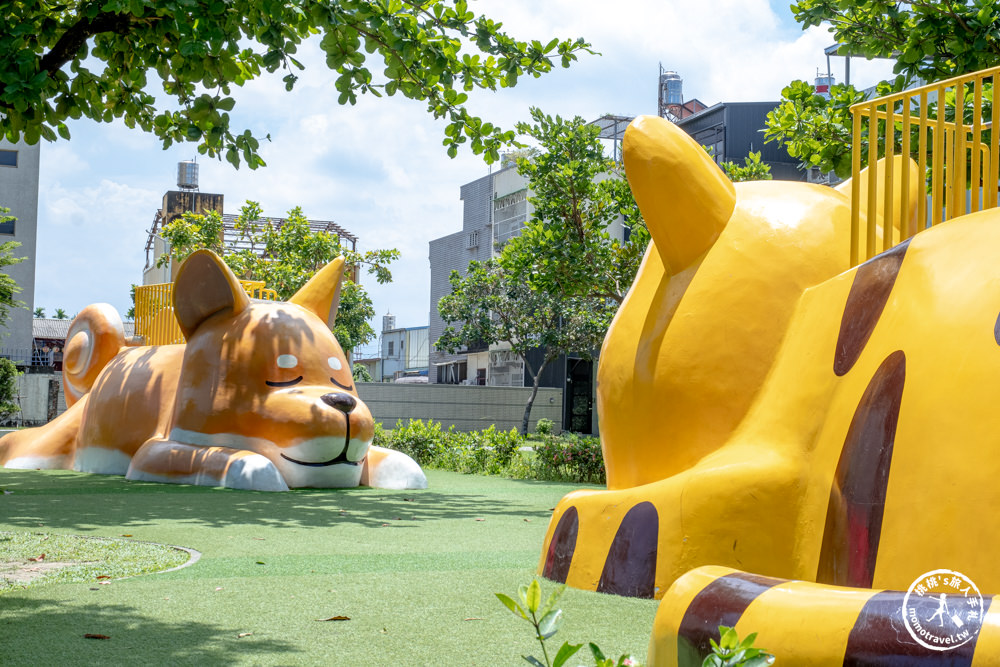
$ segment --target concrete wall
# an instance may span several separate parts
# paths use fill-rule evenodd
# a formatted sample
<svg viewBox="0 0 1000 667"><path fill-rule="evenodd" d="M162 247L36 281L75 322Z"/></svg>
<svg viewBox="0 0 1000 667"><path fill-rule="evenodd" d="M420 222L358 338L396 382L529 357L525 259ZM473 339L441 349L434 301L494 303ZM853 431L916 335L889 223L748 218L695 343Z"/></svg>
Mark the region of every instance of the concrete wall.
<svg viewBox="0 0 1000 667"><path fill-rule="evenodd" d="M18 387L21 410L21 423L28 426L39 425L47 422L49 418L65 411L67 407L63 393L61 374L24 374L18 378ZM55 383L56 393L50 397L50 381Z"/></svg>
<svg viewBox="0 0 1000 667"><path fill-rule="evenodd" d="M484 429L493 424L501 430L520 429L524 408L531 391L527 388L425 384L358 383L358 393L368 406L376 420L386 428L392 428L398 419L431 419L442 422L445 427L454 424L457 430L468 431ZM539 388L532 411L528 429L533 431L538 419L545 418L552 420L557 431L562 423L562 390L553 388Z"/></svg>
<svg viewBox="0 0 1000 667"><path fill-rule="evenodd" d="M358 392L368 405L375 418L387 428L392 428L398 419L432 419L462 431L481 430L494 423L500 429L520 428L524 407L530 393L530 388L520 388L380 383L358 383ZM62 391L61 374L27 374L18 378L23 422L29 426L47 422L50 408L49 381L54 380L58 386L55 406L57 415L65 411L66 405ZM553 421L557 430L562 421L562 393L560 389L540 388L532 410L530 429L533 431L538 419L547 418Z"/></svg>

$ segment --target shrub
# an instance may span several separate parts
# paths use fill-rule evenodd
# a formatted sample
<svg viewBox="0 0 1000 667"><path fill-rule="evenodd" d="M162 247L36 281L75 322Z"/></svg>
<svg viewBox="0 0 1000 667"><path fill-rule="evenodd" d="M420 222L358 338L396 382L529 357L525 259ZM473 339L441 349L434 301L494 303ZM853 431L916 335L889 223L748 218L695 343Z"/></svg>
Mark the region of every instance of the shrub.
<svg viewBox="0 0 1000 667"><path fill-rule="evenodd" d="M535 447L535 466L538 478L556 481L576 481L602 484L606 482L606 475L600 442L598 438L568 434L560 438L547 438Z"/></svg>
<svg viewBox="0 0 1000 667"><path fill-rule="evenodd" d="M22 374L12 360L5 358L0 358L0 422L5 422L18 413L20 409L17 399L18 392L17 387L17 378Z"/></svg>
<svg viewBox="0 0 1000 667"><path fill-rule="evenodd" d="M552 420L545 418L541 418L536 422L535 432L537 435L544 436L551 435L553 430L554 424Z"/></svg>
<svg viewBox="0 0 1000 667"><path fill-rule="evenodd" d="M428 420L425 424L422 420L416 419L404 424L401 420L397 421L395 428L391 432L387 447L400 451L410 456L419 464L433 467L434 460L440 457L445 445L445 437L452 431L442 432L441 423Z"/></svg>
<svg viewBox="0 0 1000 667"><path fill-rule="evenodd" d="M439 422L416 420L405 423L401 419L391 432L376 424L374 444L400 451L410 456L423 467L447 470L469 474L486 474L521 479L603 483L605 479L603 458L598 438L570 435L563 437L545 436L541 442L533 441L536 446L534 454L520 451L527 441L514 429L503 431L492 425L483 431L465 432L456 431L453 426L445 430Z"/></svg>

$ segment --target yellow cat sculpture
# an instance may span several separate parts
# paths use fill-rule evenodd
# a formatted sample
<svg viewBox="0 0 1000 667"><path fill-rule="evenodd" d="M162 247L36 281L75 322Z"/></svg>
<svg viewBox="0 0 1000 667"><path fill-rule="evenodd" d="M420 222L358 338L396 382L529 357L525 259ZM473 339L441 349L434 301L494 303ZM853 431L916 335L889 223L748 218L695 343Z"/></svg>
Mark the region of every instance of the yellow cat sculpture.
<svg viewBox="0 0 1000 667"><path fill-rule="evenodd" d="M627 175L653 239L635 283L605 339L598 374L598 405L609 490L575 492L562 499L554 512L539 564L541 574L576 587L631 596L663 598L650 647L651 665L700 665L718 625L735 625L742 634L760 631L758 642L790 664L906 664L943 655L956 664L1000 664L1000 619L987 614L965 624L973 637L945 654L926 647L904 629L902 592L924 573L944 568L961 572L985 591L1000 587L994 552L1000 547L1000 531L988 512L1000 502L1000 409L1000 265L992 255L1000 243L1000 210L973 214L927 231L848 271L850 215L849 184L836 190L802 183L731 183L685 133L660 118L641 117L625 133L624 152ZM922 180L913 172L911 192L894 192L896 209L904 195L914 212Z"/></svg>

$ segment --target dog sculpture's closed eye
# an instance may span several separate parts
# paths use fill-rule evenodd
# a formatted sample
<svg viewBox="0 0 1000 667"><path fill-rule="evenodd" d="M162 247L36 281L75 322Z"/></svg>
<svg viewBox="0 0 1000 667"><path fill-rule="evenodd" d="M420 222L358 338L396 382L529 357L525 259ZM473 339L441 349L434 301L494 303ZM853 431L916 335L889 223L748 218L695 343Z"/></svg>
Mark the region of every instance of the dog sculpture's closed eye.
<svg viewBox="0 0 1000 667"><path fill-rule="evenodd" d="M174 286L174 312L187 341L184 345L125 347L120 318L111 306L99 304L85 308L71 325L64 357L64 384L69 410L48 425L11 434L0 440L0 462L11 468L72 468L86 472L126 475L129 479L210 485L259 490L285 490L291 487L346 487L361 484L391 488L424 488L427 481L418 465L402 453L371 446L374 429L371 413L357 394L346 357L330 329L336 315L344 264L342 257L324 268L286 303L250 301L229 268L210 251L198 251L182 264Z"/></svg>

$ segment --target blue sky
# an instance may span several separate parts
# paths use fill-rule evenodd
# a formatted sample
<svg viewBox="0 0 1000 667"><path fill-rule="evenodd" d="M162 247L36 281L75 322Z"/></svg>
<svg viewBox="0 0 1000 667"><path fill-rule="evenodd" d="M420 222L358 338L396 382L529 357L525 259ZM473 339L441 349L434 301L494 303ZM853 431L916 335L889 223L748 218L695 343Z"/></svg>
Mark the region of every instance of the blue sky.
<svg viewBox="0 0 1000 667"><path fill-rule="evenodd" d="M252 172L209 159L199 159L201 190L225 194L226 212L236 212L246 199L258 200L267 215L279 215L299 204L309 218L333 220L360 237L360 249L396 247L403 256L394 266L395 282L385 287L366 281L375 302L376 318L391 310L400 326L418 326L428 322L429 288L428 241L461 229L460 185L486 174L489 167L466 151L450 160L441 145L442 125L426 114L423 104L401 98L363 99L354 107L338 107L331 77L315 44L306 44L300 55L307 68L293 93L285 93L279 76L254 82L238 92L233 124L272 138L261 149L269 167ZM622 0L612 3L584 0L483 0L470 3L472 9L503 21L507 30L519 38L586 37L602 55L584 56L568 70L560 70L536 80L522 80L515 89L474 94L469 104L489 121L509 127L528 118L529 107L590 120L604 113L627 115L655 113L658 63L682 75L685 96L706 102L777 100L782 87L795 78L810 80L825 62L822 49L833 41L822 27L802 32L785 4L760 0ZM42 145L35 305L75 313L91 302L106 301L123 312L129 307L128 285L141 282L146 234L165 191L175 187L176 162L196 156L193 146L174 146L164 152L157 140L118 123L107 125L79 121L71 124L72 140ZM887 63L851 62L854 83L868 85L889 74ZM841 58L832 65L838 80L844 71Z"/></svg>

